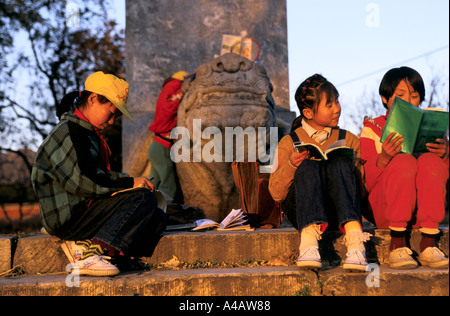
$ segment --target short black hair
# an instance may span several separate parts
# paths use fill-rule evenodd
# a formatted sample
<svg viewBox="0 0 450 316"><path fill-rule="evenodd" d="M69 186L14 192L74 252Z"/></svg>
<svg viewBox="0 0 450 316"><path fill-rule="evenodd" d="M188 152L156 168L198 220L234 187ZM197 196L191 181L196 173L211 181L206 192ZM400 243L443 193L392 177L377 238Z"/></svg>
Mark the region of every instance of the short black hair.
<svg viewBox="0 0 450 316"><path fill-rule="evenodd" d="M416 92L418 92L420 96L420 103L424 101L425 97L425 86L422 78L420 74L415 70L408 67L404 66L399 68L394 68L388 71L384 76L381 82L379 89L379 95L389 100L393 96L396 89L399 84L402 80L409 82ZM386 109L387 109L387 104L382 103Z"/></svg>

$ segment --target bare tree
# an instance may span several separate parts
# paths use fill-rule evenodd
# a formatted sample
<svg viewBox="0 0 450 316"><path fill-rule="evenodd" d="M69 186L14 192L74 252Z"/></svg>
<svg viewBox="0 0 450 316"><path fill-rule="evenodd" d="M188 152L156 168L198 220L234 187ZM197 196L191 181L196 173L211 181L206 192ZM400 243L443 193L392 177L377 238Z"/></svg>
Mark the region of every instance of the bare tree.
<svg viewBox="0 0 450 316"><path fill-rule="evenodd" d="M68 11L67 1L51 0L11 0L0 3L0 58L0 74L2 79L0 83L0 150L14 152L23 147L36 147L57 123L55 112L56 105L66 93L82 89L85 78L94 71L100 70L120 76L124 75L124 30L117 30L117 24L107 18L107 0L78 1L74 11ZM18 35L24 37L28 48L21 51L14 51L16 43L13 38ZM70 22L71 18L76 18L76 22Z"/></svg>

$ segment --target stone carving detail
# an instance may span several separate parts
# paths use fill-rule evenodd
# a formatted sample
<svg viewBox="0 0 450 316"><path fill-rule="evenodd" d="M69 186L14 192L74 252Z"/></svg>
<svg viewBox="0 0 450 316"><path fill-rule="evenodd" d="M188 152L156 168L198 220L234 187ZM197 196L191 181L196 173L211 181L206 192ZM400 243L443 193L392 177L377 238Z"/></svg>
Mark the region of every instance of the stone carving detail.
<svg viewBox="0 0 450 316"><path fill-rule="evenodd" d="M220 221L234 208L239 207L238 196L234 183L230 161L225 158L225 152L231 148L225 148L225 140L222 141L222 159L218 162L193 162L193 128L194 120L201 120L201 131L208 127L218 127L224 140L226 132L226 127L240 127L244 130L248 127L253 127L256 132L259 127L265 127L268 134L271 127L276 127L275 104L272 95L273 88L264 67L238 55L229 53L204 64L199 67L195 78L191 81L187 80L182 88L185 94L178 111L178 126L189 130L190 138L190 162L177 162L177 170L184 197L184 204L202 208L209 219ZM201 139L202 149L212 139ZM247 144L242 148L233 148L236 157L236 151L243 150L247 152Z"/></svg>

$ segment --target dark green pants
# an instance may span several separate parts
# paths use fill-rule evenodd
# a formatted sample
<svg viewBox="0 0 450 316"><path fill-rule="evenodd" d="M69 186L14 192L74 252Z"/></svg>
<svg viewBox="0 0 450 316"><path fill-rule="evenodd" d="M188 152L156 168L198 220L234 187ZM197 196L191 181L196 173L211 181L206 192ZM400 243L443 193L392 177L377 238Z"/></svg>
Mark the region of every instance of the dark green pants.
<svg viewBox="0 0 450 316"><path fill-rule="evenodd" d="M170 149L154 141L150 145L148 152L149 160L151 164L150 178L156 189L165 193L174 199L175 197L177 189L176 173L175 166L170 157Z"/></svg>

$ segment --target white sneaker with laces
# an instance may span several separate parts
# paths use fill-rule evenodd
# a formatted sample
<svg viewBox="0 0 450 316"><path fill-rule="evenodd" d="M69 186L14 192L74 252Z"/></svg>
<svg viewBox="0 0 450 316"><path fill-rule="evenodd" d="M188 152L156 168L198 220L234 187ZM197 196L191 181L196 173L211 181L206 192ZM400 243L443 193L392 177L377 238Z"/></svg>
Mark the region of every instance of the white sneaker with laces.
<svg viewBox="0 0 450 316"><path fill-rule="evenodd" d="M403 247L401 248L397 248L390 252L389 260L389 264L391 268L398 269L411 269L415 268L419 265L418 264L412 257L413 252L407 247Z"/></svg>
<svg viewBox="0 0 450 316"><path fill-rule="evenodd" d="M114 276L119 274L119 269L108 261L111 257L97 255L93 255L86 258L82 260L78 260L77 262L73 264L71 273L80 275L101 276Z"/></svg>
<svg viewBox="0 0 450 316"><path fill-rule="evenodd" d="M448 258L439 248L435 247L427 247L419 256L419 260L422 265L425 265L431 267L429 268L442 269L448 269L449 265L449 260Z"/></svg>
<svg viewBox="0 0 450 316"><path fill-rule="evenodd" d="M368 264L367 259L366 261L365 251L357 250L352 250L346 254L347 257L343 265L343 269L348 270L352 270L361 271L365 272L367 268Z"/></svg>
<svg viewBox="0 0 450 316"><path fill-rule="evenodd" d="M321 269L322 267L321 259L318 247L314 246L307 248L302 254L301 252L296 264L299 267L306 268Z"/></svg>
<svg viewBox="0 0 450 316"><path fill-rule="evenodd" d="M347 257L342 267L346 270L366 271L368 264L366 257L364 243L365 242L370 240L371 234L360 231L354 231L346 234L343 241L346 246L348 250L346 255Z"/></svg>

